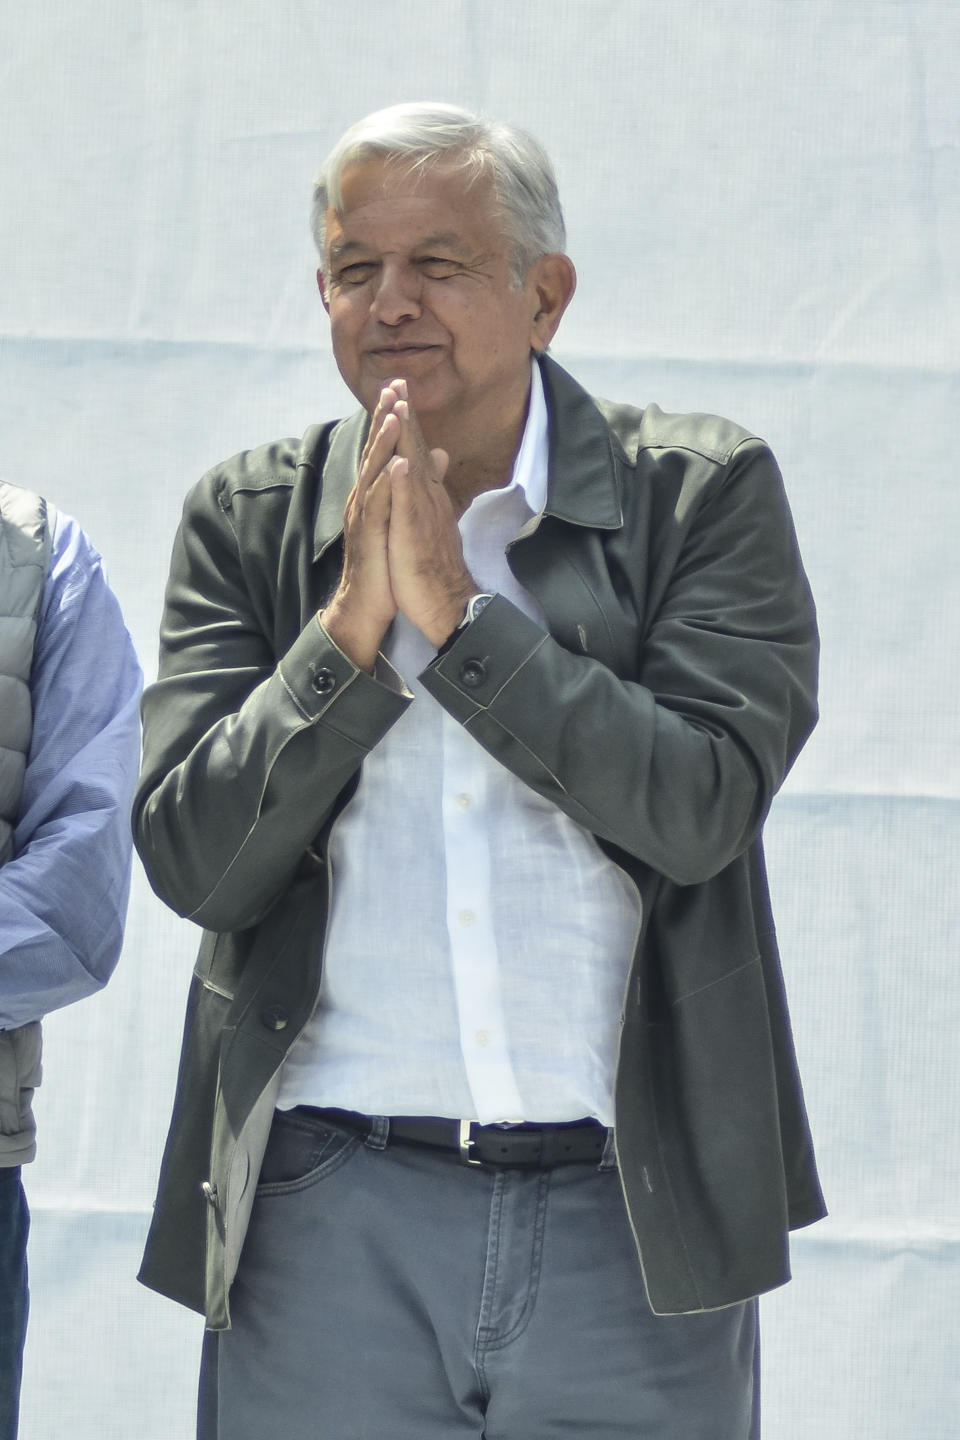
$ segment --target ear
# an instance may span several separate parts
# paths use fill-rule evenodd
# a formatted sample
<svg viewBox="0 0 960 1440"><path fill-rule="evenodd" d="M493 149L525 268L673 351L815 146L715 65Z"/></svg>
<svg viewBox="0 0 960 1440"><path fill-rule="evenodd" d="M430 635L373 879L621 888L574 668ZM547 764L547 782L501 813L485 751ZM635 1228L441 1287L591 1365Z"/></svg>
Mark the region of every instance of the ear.
<svg viewBox="0 0 960 1440"><path fill-rule="evenodd" d="M539 354L546 350L575 291L577 280L575 268L569 257L564 254L556 253L540 257L532 266L528 274L528 283L532 285L536 301L536 308L532 320L531 347Z"/></svg>
<svg viewBox="0 0 960 1440"><path fill-rule="evenodd" d="M325 280L323 274L322 269L318 268L316 274L317 284L322 304L326 312L329 314L329 304L328 300Z"/></svg>

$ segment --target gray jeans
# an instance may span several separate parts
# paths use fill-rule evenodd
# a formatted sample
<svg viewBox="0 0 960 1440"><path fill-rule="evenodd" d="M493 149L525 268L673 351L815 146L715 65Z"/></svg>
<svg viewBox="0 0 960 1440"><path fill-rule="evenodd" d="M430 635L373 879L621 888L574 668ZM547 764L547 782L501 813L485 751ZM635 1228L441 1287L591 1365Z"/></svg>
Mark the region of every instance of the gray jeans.
<svg viewBox="0 0 960 1440"><path fill-rule="evenodd" d="M233 1329L206 1337L201 1372L198 1440L513 1440L636 1440L758 1440L757 1302L705 1314L657 1318L650 1312L609 1144L601 1165L567 1165L544 1171L465 1167L453 1154L407 1145L385 1145L385 1123L365 1138L316 1115L295 1111L276 1115L232 1300Z"/></svg>

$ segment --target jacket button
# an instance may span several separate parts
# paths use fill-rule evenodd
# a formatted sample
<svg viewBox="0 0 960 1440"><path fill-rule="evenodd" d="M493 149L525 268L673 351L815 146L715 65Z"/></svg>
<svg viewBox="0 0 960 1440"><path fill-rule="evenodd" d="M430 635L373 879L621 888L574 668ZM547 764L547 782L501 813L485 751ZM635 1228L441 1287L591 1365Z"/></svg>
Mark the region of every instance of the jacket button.
<svg viewBox="0 0 960 1440"><path fill-rule="evenodd" d="M218 1190L216 1184L208 1180L202 1183L201 1190L207 1201L212 1205L216 1205L218 1198Z"/></svg>
<svg viewBox="0 0 960 1440"><path fill-rule="evenodd" d="M328 667L321 667L312 673L311 680L312 689L319 695L328 695L335 689L337 681L334 674Z"/></svg>
<svg viewBox="0 0 960 1440"><path fill-rule="evenodd" d="M279 1005L272 1005L264 1008L260 1015L261 1023L268 1029L275 1032L281 1031L288 1025L289 1017L287 1010Z"/></svg>
<svg viewBox="0 0 960 1440"><path fill-rule="evenodd" d="M477 688L487 679L487 669L481 660L472 659L464 662L460 670L460 678L464 686L468 688Z"/></svg>

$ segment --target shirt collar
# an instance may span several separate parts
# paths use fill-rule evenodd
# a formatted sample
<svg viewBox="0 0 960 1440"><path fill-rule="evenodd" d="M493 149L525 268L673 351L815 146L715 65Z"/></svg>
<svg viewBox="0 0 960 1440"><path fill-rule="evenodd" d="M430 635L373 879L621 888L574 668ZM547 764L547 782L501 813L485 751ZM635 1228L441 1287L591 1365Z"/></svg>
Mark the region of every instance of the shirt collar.
<svg viewBox="0 0 960 1440"><path fill-rule="evenodd" d="M531 381L527 417L519 450L514 464L511 485L521 489L528 505L534 514L539 514L546 504L549 448L547 410L539 365L534 358L531 362Z"/></svg>
<svg viewBox="0 0 960 1440"><path fill-rule="evenodd" d="M482 492L475 497L468 509L478 512L493 506L500 506L511 496L517 496L533 516L540 514L546 504L549 455L549 427L544 390L539 367L535 359L531 363L531 381L525 425L509 482L504 486Z"/></svg>

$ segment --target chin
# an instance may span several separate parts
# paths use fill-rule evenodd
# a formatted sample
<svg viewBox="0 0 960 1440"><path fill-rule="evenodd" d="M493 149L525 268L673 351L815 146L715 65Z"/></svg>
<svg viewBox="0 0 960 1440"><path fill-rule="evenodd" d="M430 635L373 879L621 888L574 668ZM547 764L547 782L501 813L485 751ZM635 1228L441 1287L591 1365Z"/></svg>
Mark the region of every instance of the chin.
<svg viewBox="0 0 960 1440"><path fill-rule="evenodd" d="M405 380L411 406L418 416L434 415L456 405L459 398L450 384L435 374L418 374L416 365L399 363L390 367L377 365L349 378L341 371L342 378L363 407L372 414L378 402L381 390L394 379Z"/></svg>
<svg viewBox="0 0 960 1440"><path fill-rule="evenodd" d="M456 403L456 398L448 379L445 383L439 376L418 374L411 370L405 370L401 366L391 378L400 378L406 381L410 404L418 414L423 415L447 408Z"/></svg>

